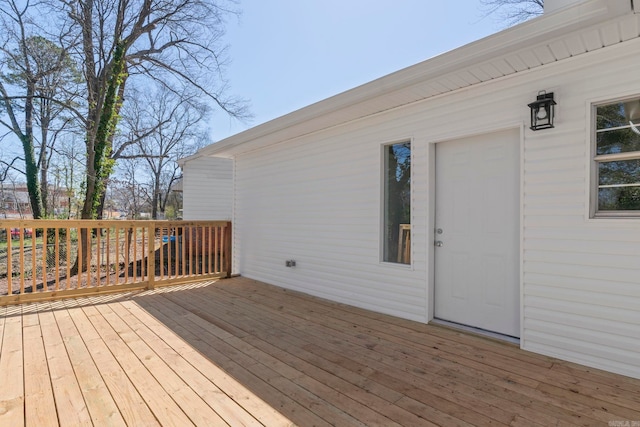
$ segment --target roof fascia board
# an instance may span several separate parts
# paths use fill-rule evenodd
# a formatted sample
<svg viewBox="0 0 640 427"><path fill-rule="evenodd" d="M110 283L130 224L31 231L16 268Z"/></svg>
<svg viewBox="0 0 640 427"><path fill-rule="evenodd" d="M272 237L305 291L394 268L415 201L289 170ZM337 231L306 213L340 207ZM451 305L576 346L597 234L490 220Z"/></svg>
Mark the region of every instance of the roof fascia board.
<svg viewBox="0 0 640 427"><path fill-rule="evenodd" d="M200 158L203 155L198 152L195 153L195 154L178 159L177 162L182 169L187 162Z"/></svg>
<svg viewBox="0 0 640 427"><path fill-rule="evenodd" d="M348 106L368 101L426 80L433 79L453 71L503 56L554 38L558 38L594 24L631 12L633 5L632 0L587 0L539 17L432 58L364 84L247 130L205 147L198 151L197 155L224 155L225 151L249 141L254 140Z"/></svg>

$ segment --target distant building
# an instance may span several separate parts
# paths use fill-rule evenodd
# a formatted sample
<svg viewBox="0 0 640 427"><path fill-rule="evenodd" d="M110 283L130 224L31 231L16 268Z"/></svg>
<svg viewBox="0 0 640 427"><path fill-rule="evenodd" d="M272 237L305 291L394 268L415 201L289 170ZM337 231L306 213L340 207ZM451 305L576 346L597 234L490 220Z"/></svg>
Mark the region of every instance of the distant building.
<svg viewBox="0 0 640 427"><path fill-rule="evenodd" d="M28 190L26 184L8 184L0 183L0 217L12 219L32 219L33 215L30 202ZM50 188L48 193L49 197L48 202L51 208L48 210L56 215L63 215L69 211L69 194L67 190L60 188L56 189Z"/></svg>

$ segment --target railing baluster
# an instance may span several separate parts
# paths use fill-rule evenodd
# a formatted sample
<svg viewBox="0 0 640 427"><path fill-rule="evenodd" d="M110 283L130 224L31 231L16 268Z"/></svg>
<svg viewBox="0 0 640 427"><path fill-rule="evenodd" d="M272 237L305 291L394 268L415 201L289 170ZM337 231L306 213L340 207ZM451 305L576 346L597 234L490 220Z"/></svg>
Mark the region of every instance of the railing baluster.
<svg viewBox="0 0 640 427"><path fill-rule="evenodd" d="M193 269L193 261L192 263L193 255L193 235L192 237L193 228L192 223L185 227L188 231L184 235L187 236L186 247L186 253L187 257L185 266L186 268L185 276L189 277L192 273Z"/></svg>
<svg viewBox="0 0 640 427"><path fill-rule="evenodd" d="M23 233L19 231L20 251L20 294L24 294L25 292L25 245Z"/></svg>
<svg viewBox="0 0 640 427"><path fill-rule="evenodd" d="M7 238L7 275L8 285L7 295L11 295L13 291L13 287L12 278L13 274L12 255L12 240L10 230L11 229L7 227L5 230Z"/></svg>
<svg viewBox="0 0 640 427"><path fill-rule="evenodd" d="M231 277L232 271L231 273L232 265L231 251L232 241L232 236L231 232L232 226L231 222L227 222L225 228L224 226L225 231L224 250L224 255L225 259L224 270L226 274L226 277Z"/></svg>
<svg viewBox="0 0 640 427"><path fill-rule="evenodd" d="M96 283L96 287L100 287L100 278L102 258L102 250L101 243L102 245L101 232L101 228L96 228Z"/></svg>
<svg viewBox="0 0 640 427"><path fill-rule="evenodd" d="M155 286L155 270L156 272L155 263L155 228L154 223L150 223L147 229L146 229L148 237L148 244L147 263L146 267L148 288L153 290ZM143 259L140 263L144 265L144 248L142 255ZM144 236L145 228L143 228L143 236ZM144 247L144 238L143 239L143 249Z"/></svg>
<svg viewBox="0 0 640 427"><path fill-rule="evenodd" d="M219 240L219 235L220 227L216 225L214 232L215 236L214 249L214 271L218 272L220 271L219 266L219 258L220 254L219 245L220 245Z"/></svg>
<svg viewBox="0 0 640 427"><path fill-rule="evenodd" d="M117 226L116 225L115 232L115 247L116 245L115 252L116 259L115 262L115 280L116 284L120 284L120 249L119 251L120 245L120 231L121 229Z"/></svg>
<svg viewBox="0 0 640 427"><path fill-rule="evenodd" d="M125 283L128 283L129 277L129 267L128 269L130 256L131 236L132 233L131 226L129 226L126 231L125 244L124 263Z"/></svg>
<svg viewBox="0 0 640 427"><path fill-rule="evenodd" d="M172 232L174 237L173 248L170 248L169 263L169 269L170 277L174 278L179 276L179 271L178 269L180 264L179 259L180 254L179 253L179 228L177 224L172 228Z"/></svg>
<svg viewBox="0 0 640 427"><path fill-rule="evenodd" d="M55 274L55 290L58 291L59 289L59 257L60 253L59 242L59 229L57 226L54 230L54 240Z"/></svg>
<svg viewBox="0 0 640 427"><path fill-rule="evenodd" d="M45 226L42 230L42 267L43 287L43 291L46 291L48 289L47 272L48 245L48 230Z"/></svg>
<svg viewBox="0 0 640 427"><path fill-rule="evenodd" d="M87 282L86 286L87 288L91 287L91 266L93 258L92 256L93 252L92 247L93 249L93 233L91 228L87 227L87 251L85 255L87 257L86 264L86 272Z"/></svg>
<svg viewBox="0 0 640 427"><path fill-rule="evenodd" d="M173 234L174 236L173 226L170 225L166 228L167 238L166 252L164 246L161 252L161 257L163 257L163 261L161 263L162 279L167 279L171 277L171 257L172 245L176 243L171 241Z"/></svg>
<svg viewBox="0 0 640 427"><path fill-rule="evenodd" d="M182 269L182 277L186 276L186 248L187 244L186 233L186 228L184 225L182 228L182 233L181 250L182 266L181 271Z"/></svg>
<svg viewBox="0 0 640 427"><path fill-rule="evenodd" d="M133 282L137 282L137 231L138 231L136 226L134 226L133 229L133 238L132 236L133 244L133 261L131 264L133 267Z"/></svg>
<svg viewBox="0 0 640 427"><path fill-rule="evenodd" d="M36 292L37 288L37 270L36 247L36 243L35 230L32 229L31 240L31 245L32 251L31 249L32 272L31 277L32 275L32 292ZM25 232L25 228L21 227L19 232L23 233Z"/></svg>
<svg viewBox="0 0 640 427"><path fill-rule="evenodd" d="M213 246L212 247L213 231L214 226L209 226L208 229L208 255L207 259L208 263L208 270L209 274L213 273L212 267Z"/></svg>
<svg viewBox="0 0 640 427"><path fill-rule="evenodd" d="M85 230L83 227L81 229L79 226L78 231L79 231L77 247L77 255L78 259L77 266L78 264L77 277L77 281L76 288L82 287L81 282L83 267L83 240L85 240L83 237Z"/></svg>
<svg viewBox="0 0 640 427"><path fill-rule="evenodd" d="M144 261L145 247L146 228L142 227L141 230L142 245L141 246L141 256L142 258L140 262L140 270L141 274L140 277L143 281L146 275L146 266Z"/></svg>
<svg viewBox="0 0 640 427"><path fill-rule="evenodd" d="M224 248L225 244L225 231L226 231L225 227L221 227L220 240L220 271L222 271L226 265L226 261Z"/></svg>
<svg viewBox="0 0 640 427"><path fill-rule="evenodd" d="M206 238L206 234L207 228L203 225L198 227L200 232L199 235L202 240L200 246L200 251L197 265L200 267L200 275L204 275L206 272Z"/></svg>
<svg viewBox="0 0 640 427"><path fill-rule="evenodd" d="M160 256L158 261L160 264L156 268L160 274L160 279L164 279L164 250L165 246L164 243L165 231L167 234L167 249L169 246L169 228L159 227L158 230L160 230L160 248L158 251Z"/></svg>
<svg viewBox="0 0 640 427"><path fill-rule="evenodd" d="M105 285L110 286L111 271L110 262L110 234L111 228L107 226L106 231L106 264L105 269L106 277L106 281Z"/></svg>
<svg viewBox="0 0 640 427"><path fill-rule="evenodd" d="M70 289L71 273L71 228L67 228L66 231L66 272L65 289Z"/></svg>

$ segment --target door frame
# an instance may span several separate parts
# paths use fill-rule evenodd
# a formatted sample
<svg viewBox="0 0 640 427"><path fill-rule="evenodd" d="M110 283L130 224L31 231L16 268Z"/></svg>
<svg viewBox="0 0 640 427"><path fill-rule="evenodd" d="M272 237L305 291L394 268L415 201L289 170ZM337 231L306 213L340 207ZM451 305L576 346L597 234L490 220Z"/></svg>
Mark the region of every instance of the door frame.
<svg viewBox="0 0 640 427"><path fill-rule="evenodd" d="M519 273L519 284L520 348L524 348L525 344L524 327L524 282L523 277L524 225L524 140L526 124L522 122L513 122L500 125L473 130L466 130L449 134L429 141L427 162L428 166L428 213L429 217L427 247L429 273L427 277L427 323L434 323L435 301L435 248L434 243L436 239L435 231L436 223L435 213L436 209L436 144L443 143L509 130L518 130L519 136L519 213L518 217L519 229L518 269Z"/></svg>

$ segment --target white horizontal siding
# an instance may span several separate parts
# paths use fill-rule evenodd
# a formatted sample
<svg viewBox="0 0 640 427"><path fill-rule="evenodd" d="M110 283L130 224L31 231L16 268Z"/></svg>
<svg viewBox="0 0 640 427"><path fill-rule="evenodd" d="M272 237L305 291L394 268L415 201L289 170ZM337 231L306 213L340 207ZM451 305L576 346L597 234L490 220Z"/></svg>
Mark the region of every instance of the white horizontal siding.
<svg viewBox="0 0 640 427"><path fill-rule="evenodd" d="M590 117L587 106L592 100L639 94L640 41L635 40L527 71L301 137L237 156L235 171L235 231L236 271L246 276L331 299L423 322L431 317L432 247L434 172L430 168L433 143L528 124L528 106L539 90L555 91L557 103L557 128L535 132L525 129L522 166L522 346L527 349L640 378L639 336L640 308L640 219L600 220L588 218L589 195ZM380 263L381 197L381 144L412 139L412 263L411 267ZM540 56L564 56L576 47L567 46L539 52ZM505 71L480 67L465 78L472 81L477 73L492 74ZM519 62L540 62L535 58L506 58L513 67ZM288 258L298 261L294 269L283 265ZM591 48L589 39L580 41Z"/></svg>
<svg viewBox="0 0 640 427"><path fill-rule="evenodd" d="M183 218L187 220L231 220L232 214L232 201L233 197L232 184L232 160L219 158L205 157L199 157L192 160L187 161L183 167Z"/></svg>
<svg viewBox="0 0 640 427"><path fill-rule="evenodd" d="M375 129L362 128L344 137L338 130L308 139L309 144L301 140L279 145L236 158L236 237L242 253L239 270L244 275L343 302L422 321L426 320L427 283L425 275L426 244L425 239L426 208L416 201L416 194L425 193L425 168L413 168L413 258L417 260L412 267L380 263L380 163L383 143L407 140L412 137L401 124L389 127L382 133ZM413 143L412 150L414 164L424 162L426 145ZM294 258L298 265L294 268L286 268L283 262Z"/></svg>
<svg viewBox="0 0 640 427"><path fill-rule="evenodd" d="M588 218L589 194L590 120L588 105L595 100L640 94L640 83L637 72L640 62L637 42L632 42L624 49L602 49L586 56L587 61L569 61L566 72L561 65L545 83L556 91L558 106L557 129L528 134L526 139L524 173L523 292L523 348L636 377L640 377L640 254L640 220L605 220ZM575 70L571 63L582 66ZM582 40L589 46L590 40Z"/></svg>

